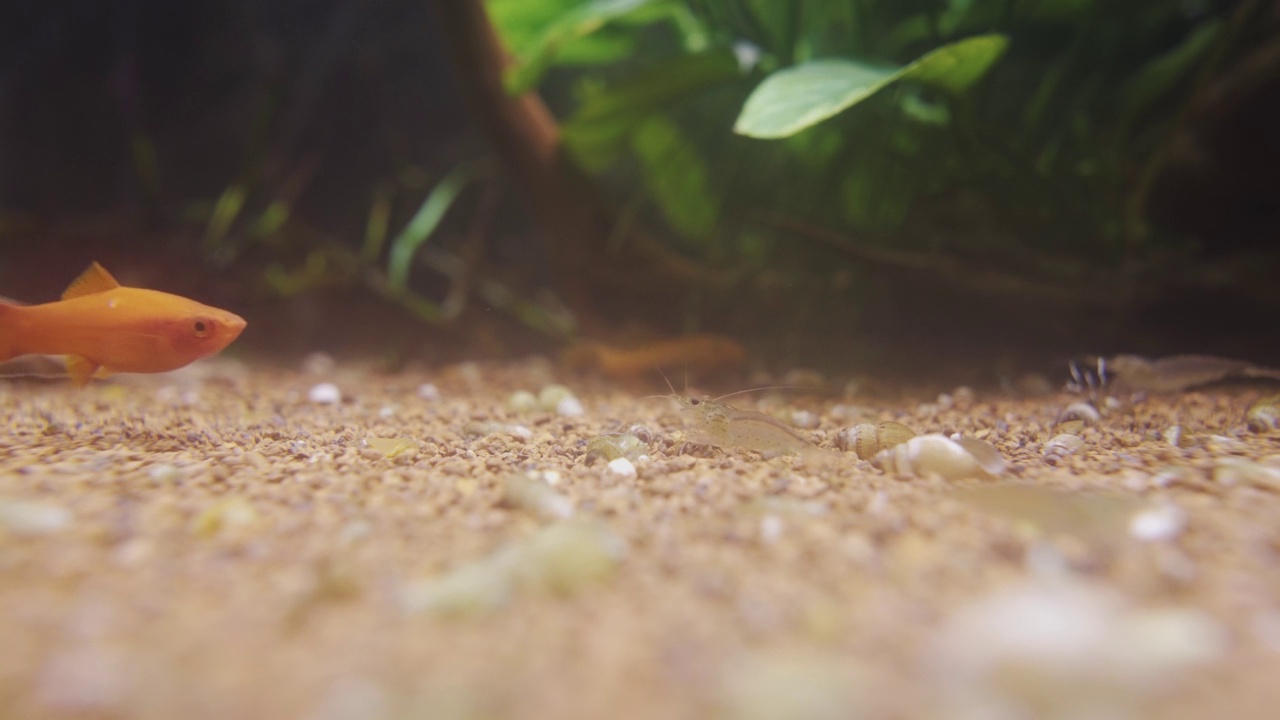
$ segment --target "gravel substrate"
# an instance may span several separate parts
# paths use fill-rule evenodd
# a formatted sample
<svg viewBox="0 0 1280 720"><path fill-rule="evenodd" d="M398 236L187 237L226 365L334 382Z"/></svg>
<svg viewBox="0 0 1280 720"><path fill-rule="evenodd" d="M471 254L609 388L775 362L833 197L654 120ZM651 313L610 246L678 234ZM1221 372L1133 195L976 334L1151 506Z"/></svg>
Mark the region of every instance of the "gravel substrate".
<svg viewBox="0 0 1280 720"><path fill-rule="evenodd" d="M676 403L593 381L558 376L543 363L477 364L389 376L338 365L297 373L212 362L176 376L127 378L78 390L63 383L0 384L0 717L409 719L414 718L982 718L1275 717L1280 691L1280 432L1245 425L1248 406L1275 387L1217 388L1104 408L1096 418L1066 394L1022 399L959 391L944 398L738 397L728 402L793 420L825 454L772 456L689 444ZM841 429L892 420L918 432L985 439L1007 464L997 479L899 475L839 447ZM629 458L585 457L593 437L627 432L648 442Z"/></svg>

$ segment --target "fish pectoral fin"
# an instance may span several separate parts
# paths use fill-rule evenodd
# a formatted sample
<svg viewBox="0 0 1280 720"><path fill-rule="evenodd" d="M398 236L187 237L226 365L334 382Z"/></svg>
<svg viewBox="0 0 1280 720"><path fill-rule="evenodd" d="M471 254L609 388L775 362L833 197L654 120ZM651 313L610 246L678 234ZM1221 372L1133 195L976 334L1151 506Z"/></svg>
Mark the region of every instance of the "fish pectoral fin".
<svg viewBox="0 0 1280 720"><path fill-rule="evenodd" d="M100 370L100 366L96 363L81 356L71 355L66 357L65 364L68 374L75 385L81 387L88 384L93 376Z"/></svg>
<svg viewBox="0 0 1280 720"><path fill-rule="evenodd" d="M93 262L89 267L66 288L62 295L63 300L99 293L121 287L114 277L97 262Z"/></svg>

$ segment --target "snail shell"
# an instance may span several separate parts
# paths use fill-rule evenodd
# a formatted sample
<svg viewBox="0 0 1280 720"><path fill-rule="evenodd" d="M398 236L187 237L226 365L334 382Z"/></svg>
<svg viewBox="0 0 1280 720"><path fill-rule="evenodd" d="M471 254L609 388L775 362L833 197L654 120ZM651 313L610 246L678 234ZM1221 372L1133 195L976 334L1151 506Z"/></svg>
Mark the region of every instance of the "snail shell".
<svg viewBox="0 0 1280 720"><path fill-rule="evenodd" d="M1245 416L1247 426L1252 431L1261 433L1270 430L1280 429L1280 394L1261 398L1250 405Z"/></svg>
<svg viewBox="0 0 1280 720"><path fill-rule="evenodd" d="M920 477L933 472L948 481L970 478L990 478L1000 474L1004 468L1004 460L994 447L982 441L966 438L963 442L953 440L941 434L931 434L915 437L893 448L876 459L883 468L903 476Z"/></svg>
<svg viewBox="0 0 1280 720"><path fill-rule="evenodd" d="M837 446L844 450L853 450L860 459L869 460L884 450L889 449L916 437L916 433L909 427L901 423L889 421L872 424L866 423L843 429L837 436Z"/></svg>
<svg viewBox="0 0 1280 720"><path fill-rule="evenodd" d="M1101 419L1101 414L1097 408L1091 404L1086 402L1076 402L1064 408L1057 418L1057 424L1062 424L1073 421L1078 421L1087 427L1098 423Z"/></svg>

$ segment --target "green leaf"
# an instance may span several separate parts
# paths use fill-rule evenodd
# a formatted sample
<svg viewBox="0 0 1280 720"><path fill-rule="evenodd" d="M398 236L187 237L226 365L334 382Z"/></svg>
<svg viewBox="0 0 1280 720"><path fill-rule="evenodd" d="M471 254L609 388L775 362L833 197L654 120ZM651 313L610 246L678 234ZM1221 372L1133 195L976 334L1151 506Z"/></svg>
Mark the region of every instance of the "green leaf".
<svg viewBox="0 0 1280 720"><path fill-rule="evenodd" d="M718 204L711 195L708 168L693 142L689 140L674 122L662 115L654 115L641 122L633 135L632 149L641 166L642 173L647 190L671 225L687 237L706 238L715 227L719 213Z"/></svg>
<svg viewBox="0 0 1280 720"><path fill-rule="evenodd" d="M903 69L898 77L936 87L957 95L962 94L986 73L992 64L1001 57L1007 47L1008 41L1005 36L998 34L988 34L964 39L938 48L924 55Z"/></svg>
<svg viewBox="0 0 1280 720"><path fill-rule="evenodd" d="M572 43L587 37L604 27L610 22L623 17L640 9L654 0L592 0L575 7L561 15L553 22L519 54L516 62L508 71L504 79L507 90L513 95L526 92L536 86L546 71ZM531 0L523 0L527 3L534 4Z"/></svg>
<svg viewBox="0 0 1280 720"><path fill-rule="evenodd" d="M393 241L388 260L388 283L393 291L403 291L407 289L409 272L412 259L420 247L432 234L463 189L482 174L481 166L473 163L468 163L459 166L446 175L429 193L415 215Z"/></svg>
<svg viewBox="0 0 1280 720"><path fill-rule="evenodd" d="M698 53L679 56L656 64L642 72L606 90L598 90L587 95L577 110L562 126L562 135L566 146L583 167L591 171L599 171L612 164L627 147L631 133L648 116L668 109L678 101L742 77L735 57L729 49L717 49Z"/></svg>
<svg viewBox="0 0 1280 720"><path fill-rule="evenodd" d="M954 94L962 93L978 80L1003 53L1007 45L1007 37L994 34L970 38L935 49L905 67L895 68L878 67L846 60L819 60L801 64L771 73L749 96L734 128L736 133L759 138L779 138L791 135L837 114L899 80L911 80L943 89Z"/></svg>
<svg viewBox="0 0 1280 720"><path fill-rule="evenodd" d="M770 74L749 96L734 128L736 133L759 138L777 138L789 136L833 116L871 95L897 77L894 70L874 67L844 60L818 60L783 69Z"/></svg>

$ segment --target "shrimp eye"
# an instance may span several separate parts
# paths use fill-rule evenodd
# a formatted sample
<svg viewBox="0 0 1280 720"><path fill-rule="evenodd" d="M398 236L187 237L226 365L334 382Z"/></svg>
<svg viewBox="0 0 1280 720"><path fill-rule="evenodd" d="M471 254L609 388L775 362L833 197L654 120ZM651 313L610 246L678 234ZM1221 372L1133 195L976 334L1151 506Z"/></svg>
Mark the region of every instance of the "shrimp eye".
<svg viewBox="0 0 1280 720"><path fill-rule="evenodd" d="M696 406L700 405L702 401L700 399L694 398L689 401L692 406Z"/></svg>
<svg viewBox="0 0 1280 720"><path fill-rule="evenodd" d="M196 320L193 326L195 335L198 337L205 337L209 331L209 323L204 320Z"/></svg>

